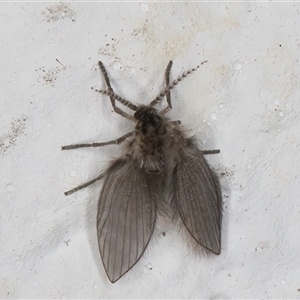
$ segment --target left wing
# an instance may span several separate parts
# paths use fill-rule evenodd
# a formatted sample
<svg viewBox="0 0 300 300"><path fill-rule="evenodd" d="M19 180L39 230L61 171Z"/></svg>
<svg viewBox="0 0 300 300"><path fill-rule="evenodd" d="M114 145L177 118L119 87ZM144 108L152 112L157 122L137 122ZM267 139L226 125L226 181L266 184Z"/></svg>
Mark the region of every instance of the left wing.
<svg viewBox="0 0 300 300"><path fill-rule="evenodd" d="M97 230L99 247L103 264L110 281L114 283L134 266L141 257L145 250L149 242L153 232L156 218L156 204L152 187L148 184L145 172L140 168L128 157L118 159L110 166L106 172L105 179L99 201Z"/></svg>

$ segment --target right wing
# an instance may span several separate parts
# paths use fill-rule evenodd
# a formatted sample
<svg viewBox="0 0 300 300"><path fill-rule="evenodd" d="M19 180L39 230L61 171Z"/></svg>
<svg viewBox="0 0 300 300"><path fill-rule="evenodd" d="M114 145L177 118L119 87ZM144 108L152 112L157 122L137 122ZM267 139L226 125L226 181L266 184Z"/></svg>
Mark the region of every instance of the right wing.
<svg viewBox="0 0 300 300"><path fill-rule="evenodd" d="M193 140L189 139L187 144L177 162L174 174L174 182L175 198L181 218L185 226L195 240L204 247L216 254L220 254L221 248L221 224L222 200L220 188L217 178L211 170L202 153L197 147Z"/></svg>
<svg viewBox="0 0 300 300"><path fill-rule="evenodd" d="M97 230L99 247L102 259L107 275L112 283L116 282L121 277L135 265L145 251L153 232L156 218L156 207L153 190L149 185L147 181L146 174L143 170L135 166L132 160L128 158L119 158L107 170L100 197L99 202L97 221Z"/></svg>

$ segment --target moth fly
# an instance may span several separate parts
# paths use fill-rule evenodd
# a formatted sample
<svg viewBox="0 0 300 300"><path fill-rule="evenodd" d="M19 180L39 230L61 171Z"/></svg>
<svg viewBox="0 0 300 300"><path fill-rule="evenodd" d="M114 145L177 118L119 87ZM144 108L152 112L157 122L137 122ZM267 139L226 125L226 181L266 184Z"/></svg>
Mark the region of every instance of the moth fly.
<svg viewBox="0 0 300 300"><path fill-rule="evenodd" d="M185 77L205 63L205 61L198 66L183 73L176 79L170 83L170 72L173 61L170 61L165 72L166 87L160 92L158 96L147 105L136 105L116 94L111 86L107 72L102 62L98 63L106 84L106 89L100 90L94 90L109 97L114 111L121 116L134 122L135 129L117 139L106 142L63 146L61 150L67 150L88 147L98 147L123 143L124 147L123 155L112 161L104 172L92 180L65 193L69 195L104 178L102 189L100 193L97 216L97 232L99 249L104 267L108 277L112 283L116 282L138 262L145 250L153 233L157 216L162 203L167 203L170 207L170 211L179 215L184 225L194 240L203 247L216 254L220 254L221 248L221 208L222 204L221 193L218 180L206 161L203 155L220 153L220 150L200 150L194 138L187 137L179 121L171 121L165 114L172 108L170 91ZM130 115L117 106L117 102L131 109L135 114ZM154 108L161 103L166 96L166 107L161 110ZM166 201L167 195L171 195L171 201Z"/></svg>

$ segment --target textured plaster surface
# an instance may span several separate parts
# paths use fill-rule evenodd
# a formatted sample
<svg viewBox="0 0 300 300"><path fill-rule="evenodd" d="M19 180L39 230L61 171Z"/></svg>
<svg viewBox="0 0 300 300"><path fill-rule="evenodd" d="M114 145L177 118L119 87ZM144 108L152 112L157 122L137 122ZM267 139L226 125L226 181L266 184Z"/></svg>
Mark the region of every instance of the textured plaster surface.
<svg viewBox="0 0 300 300"><path fill-rule="evenodd" d="M7 299L25 298L29 299L170 298L203 298L216 299L283 298L300 299L300 206L299 202L300 172L299 136L300 104L299 59L300 3L247 2L235 3L45 3L1 3L0 24L1 37L0 42L1 89L0 108L0 298ZM197 256L189 248L180 235L172 226L162 225L157 229L147 250L139 263L116 284L111 284L105 274L98 251L96 233L96 213L100 182L65 198L63 192L96 177L111 159L119 155L120 150L116 145L100 149L85 149L61 152L62 145L80 142L106 141L118 137L132 129L132 124L114 113L107 98L91 90L92 86L105 87L97 65L99 59L105 64L118 94L136 103L148 103L162 89L164 68L173 59L172 78L206 60L204 65L172 91L173 107L170 117L181 120L191 133L198 136L204 149L221 149L221 154L209 158L210 163L221 179L224 201L222 252L219 256Z"/></svg>

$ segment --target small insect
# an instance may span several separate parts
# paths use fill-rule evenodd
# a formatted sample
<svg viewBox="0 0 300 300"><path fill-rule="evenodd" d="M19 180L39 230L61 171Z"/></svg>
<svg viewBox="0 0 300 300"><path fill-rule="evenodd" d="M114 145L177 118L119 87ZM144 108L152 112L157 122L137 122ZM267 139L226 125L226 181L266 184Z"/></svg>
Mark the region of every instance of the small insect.
<svg viewBox="0 0 300 300"><path fill-rule="evenodd" d="M61 150L67 150L85 147L100 147L108 145L126 143L122 156L111 162L107 169L96 178L65 193L69 195L96 182L103 177L104 181L99 199L97 219L97 229L98 243L102 261L108 277L112 283L116 282L138 262L147 247L154 229L158 211L163 202L170 206L170 211L179 215L184 225L194 240L205 248L216 254L220 254L221 248L221 193L218 181L205 160L204 155L219 153L219 149L200 151L194 138L186 136L180 121L171 121L164 115L172 108L170 92L182 79L205 63L205 61L198 66L183 73L171 83L169 78L172 61L170 61L165 72L165 78L166 86L155 99L147 105L135 105L129 101L117 95L113 90L105 68L102 62L98 63L106 83L106 89L102 90L93 89L102 94L108 95L115 112L135 123L135 130L130 132L115 140L106 142L63 146ZM134 111L133 115L128 114L117 106L116 101ZM161 110L155 108L162 100L165 96L167 104L165 108ZM166 197L172 200L167 202Z"/></svg>

